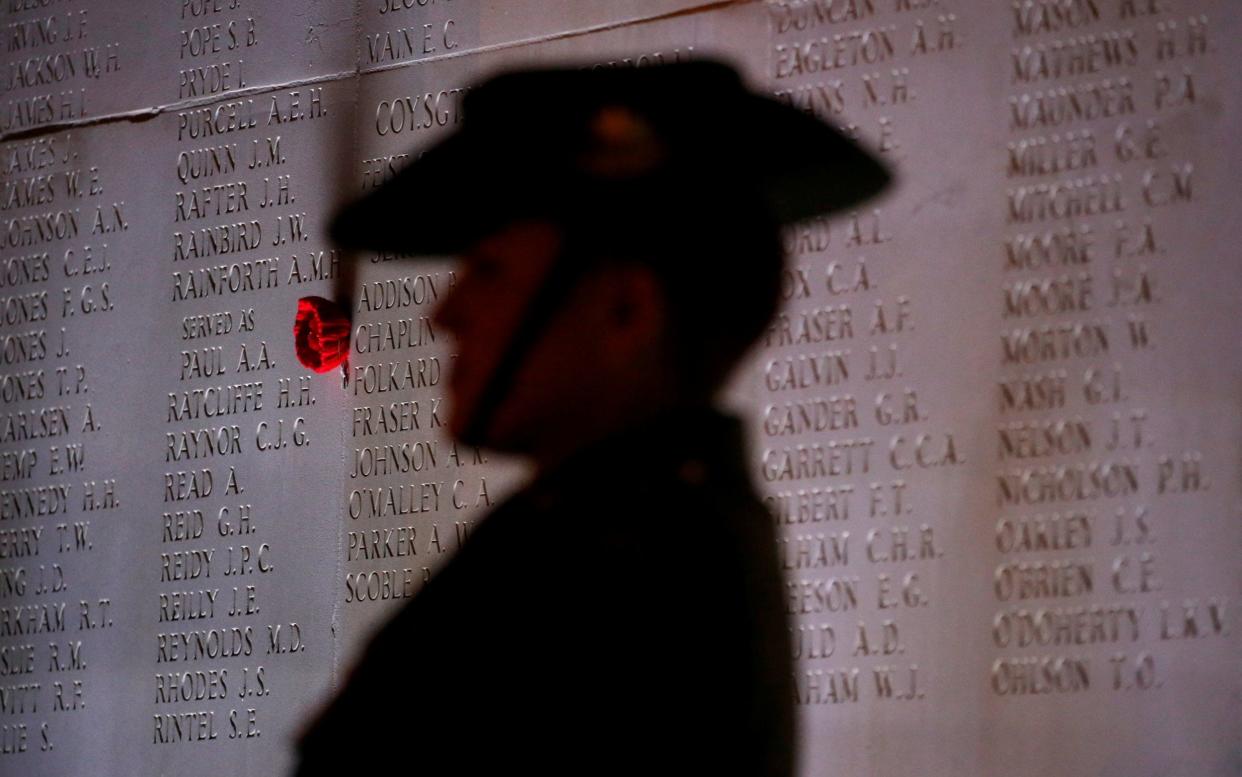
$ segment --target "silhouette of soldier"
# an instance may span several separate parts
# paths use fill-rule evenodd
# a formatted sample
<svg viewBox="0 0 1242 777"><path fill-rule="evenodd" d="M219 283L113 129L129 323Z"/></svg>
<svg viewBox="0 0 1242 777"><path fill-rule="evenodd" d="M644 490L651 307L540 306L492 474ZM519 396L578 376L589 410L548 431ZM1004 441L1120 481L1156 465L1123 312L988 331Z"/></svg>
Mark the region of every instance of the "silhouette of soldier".
<svg viewBox="0 0 1242 777"><path fill-rule="evenodd" d="M713 409L713 396L776 310L782 262L779 226L854 204L882 189L889 177L876 160L819 120L746 90L730 67L698 61L639 69L520 71L497 76L467 93L463 126L370 195L339 213L333 232L340 244L417 256L459 254L459 280L435 314L438 324L454 336L458 355L450 377L451 432L458 440L531 458L537 473L530 484L482 520L464 546L374 638L338 695L301 737L299 775L386 772L429 774L791 774L795 758L791 653L773 521L752 491L739 422Z"/></svg>

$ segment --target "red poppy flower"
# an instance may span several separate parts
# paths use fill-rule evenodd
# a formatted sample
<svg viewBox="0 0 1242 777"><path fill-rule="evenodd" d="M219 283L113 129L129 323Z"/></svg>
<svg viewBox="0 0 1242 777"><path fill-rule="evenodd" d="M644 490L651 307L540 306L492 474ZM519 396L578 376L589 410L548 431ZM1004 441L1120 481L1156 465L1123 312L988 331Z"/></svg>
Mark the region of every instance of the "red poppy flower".
<svg viewBox="0 0 1242 777"><path fill-rule="evenodd" d="M321 297L311 296L299 299L297 312L293 328L296 355L301 364L316 372L326 372L344 362L348 354L350 323L348 317L335 302Z"/></svg>

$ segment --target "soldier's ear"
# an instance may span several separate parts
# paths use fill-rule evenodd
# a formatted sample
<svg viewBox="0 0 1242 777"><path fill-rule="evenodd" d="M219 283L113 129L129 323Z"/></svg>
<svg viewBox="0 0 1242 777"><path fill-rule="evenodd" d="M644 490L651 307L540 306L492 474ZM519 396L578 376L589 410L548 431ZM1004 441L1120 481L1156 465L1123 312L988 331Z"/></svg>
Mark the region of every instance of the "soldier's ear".
<svg viewBox="0 0 1242 777"><path fill-rule="evenodd" d="M619 263L609 267L601 276L600 301L605 305L606 325L609 350L619 354L633 354L648 351L665 338L669 319L666 296L660 279L650 268L634 263Z"/></svg>

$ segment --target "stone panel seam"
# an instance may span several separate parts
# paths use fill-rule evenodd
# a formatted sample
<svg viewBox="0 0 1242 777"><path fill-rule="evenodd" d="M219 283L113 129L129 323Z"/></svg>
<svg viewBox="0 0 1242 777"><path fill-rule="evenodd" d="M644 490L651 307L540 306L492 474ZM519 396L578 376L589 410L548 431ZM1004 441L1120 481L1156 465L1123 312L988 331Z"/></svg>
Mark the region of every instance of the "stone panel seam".
<svg viewBox="0 0 1242 777"><path fill-rule="evenodd" d="M717 0L697 6L639 18L603 23L573 30L494 44L381 66L363 70L360 65L361 49L356 45L355 68L273 84L264 84L206 97L172 102L125 111L112 112L95 116L54 122L7 133L0 133L0 142L8 142L70 130L121 122L143 123L166 113L210 106L231 99L251 97L285 89L311 86L358 78L363 75L400 69L419 65L519 48L653 23L670 19L719 11L731 7L755 4L764 0ZM355 15L356 36L361 34L359 17Z"/></svg>

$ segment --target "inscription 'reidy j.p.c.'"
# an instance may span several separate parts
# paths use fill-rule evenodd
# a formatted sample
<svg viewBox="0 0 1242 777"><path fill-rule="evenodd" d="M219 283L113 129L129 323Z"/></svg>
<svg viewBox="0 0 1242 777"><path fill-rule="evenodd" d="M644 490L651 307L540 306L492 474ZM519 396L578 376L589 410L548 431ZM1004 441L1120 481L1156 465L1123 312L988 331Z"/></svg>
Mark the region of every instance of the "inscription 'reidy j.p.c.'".
<svg viewBox="0 0 1242 777"><path fill-rule="evenodd" d="M348 256L326 238L327 217L342 203L382 184L461 121L469 87L502 66L571 60L587 67L633 67L710 55L731 58L755 86L864 140L899 173L893 192L864 208L788 229L781 308L728 394L748 420L752 476L779 531L804 774L953 775L1136 774L1237 776L1242 690L1238 676L1242 353L1234 345L1241 233L1231 207L1238 164L1242 6L1222 0L778 0L727 4L673 0L588 4L560 1L376 0L355 4L198 0L125 4L7 0L0 8L0 634L0 774L278 774L289 770L293 737L338 684L373 629L416 594L512 487L519 469L447 438L445 392L455 354L431 314L459 278L451 262L414 268L395 255ZM320 375L300 366L289 329L300 297L330 298L351 316L346 362ZM530 94L519 108L537 124L558 94ZM677 593L688 607L715 593L709 582ZM493 667L392 667L391 672L492 671ZM602 694L608 667L582 689Z"/></svg>

